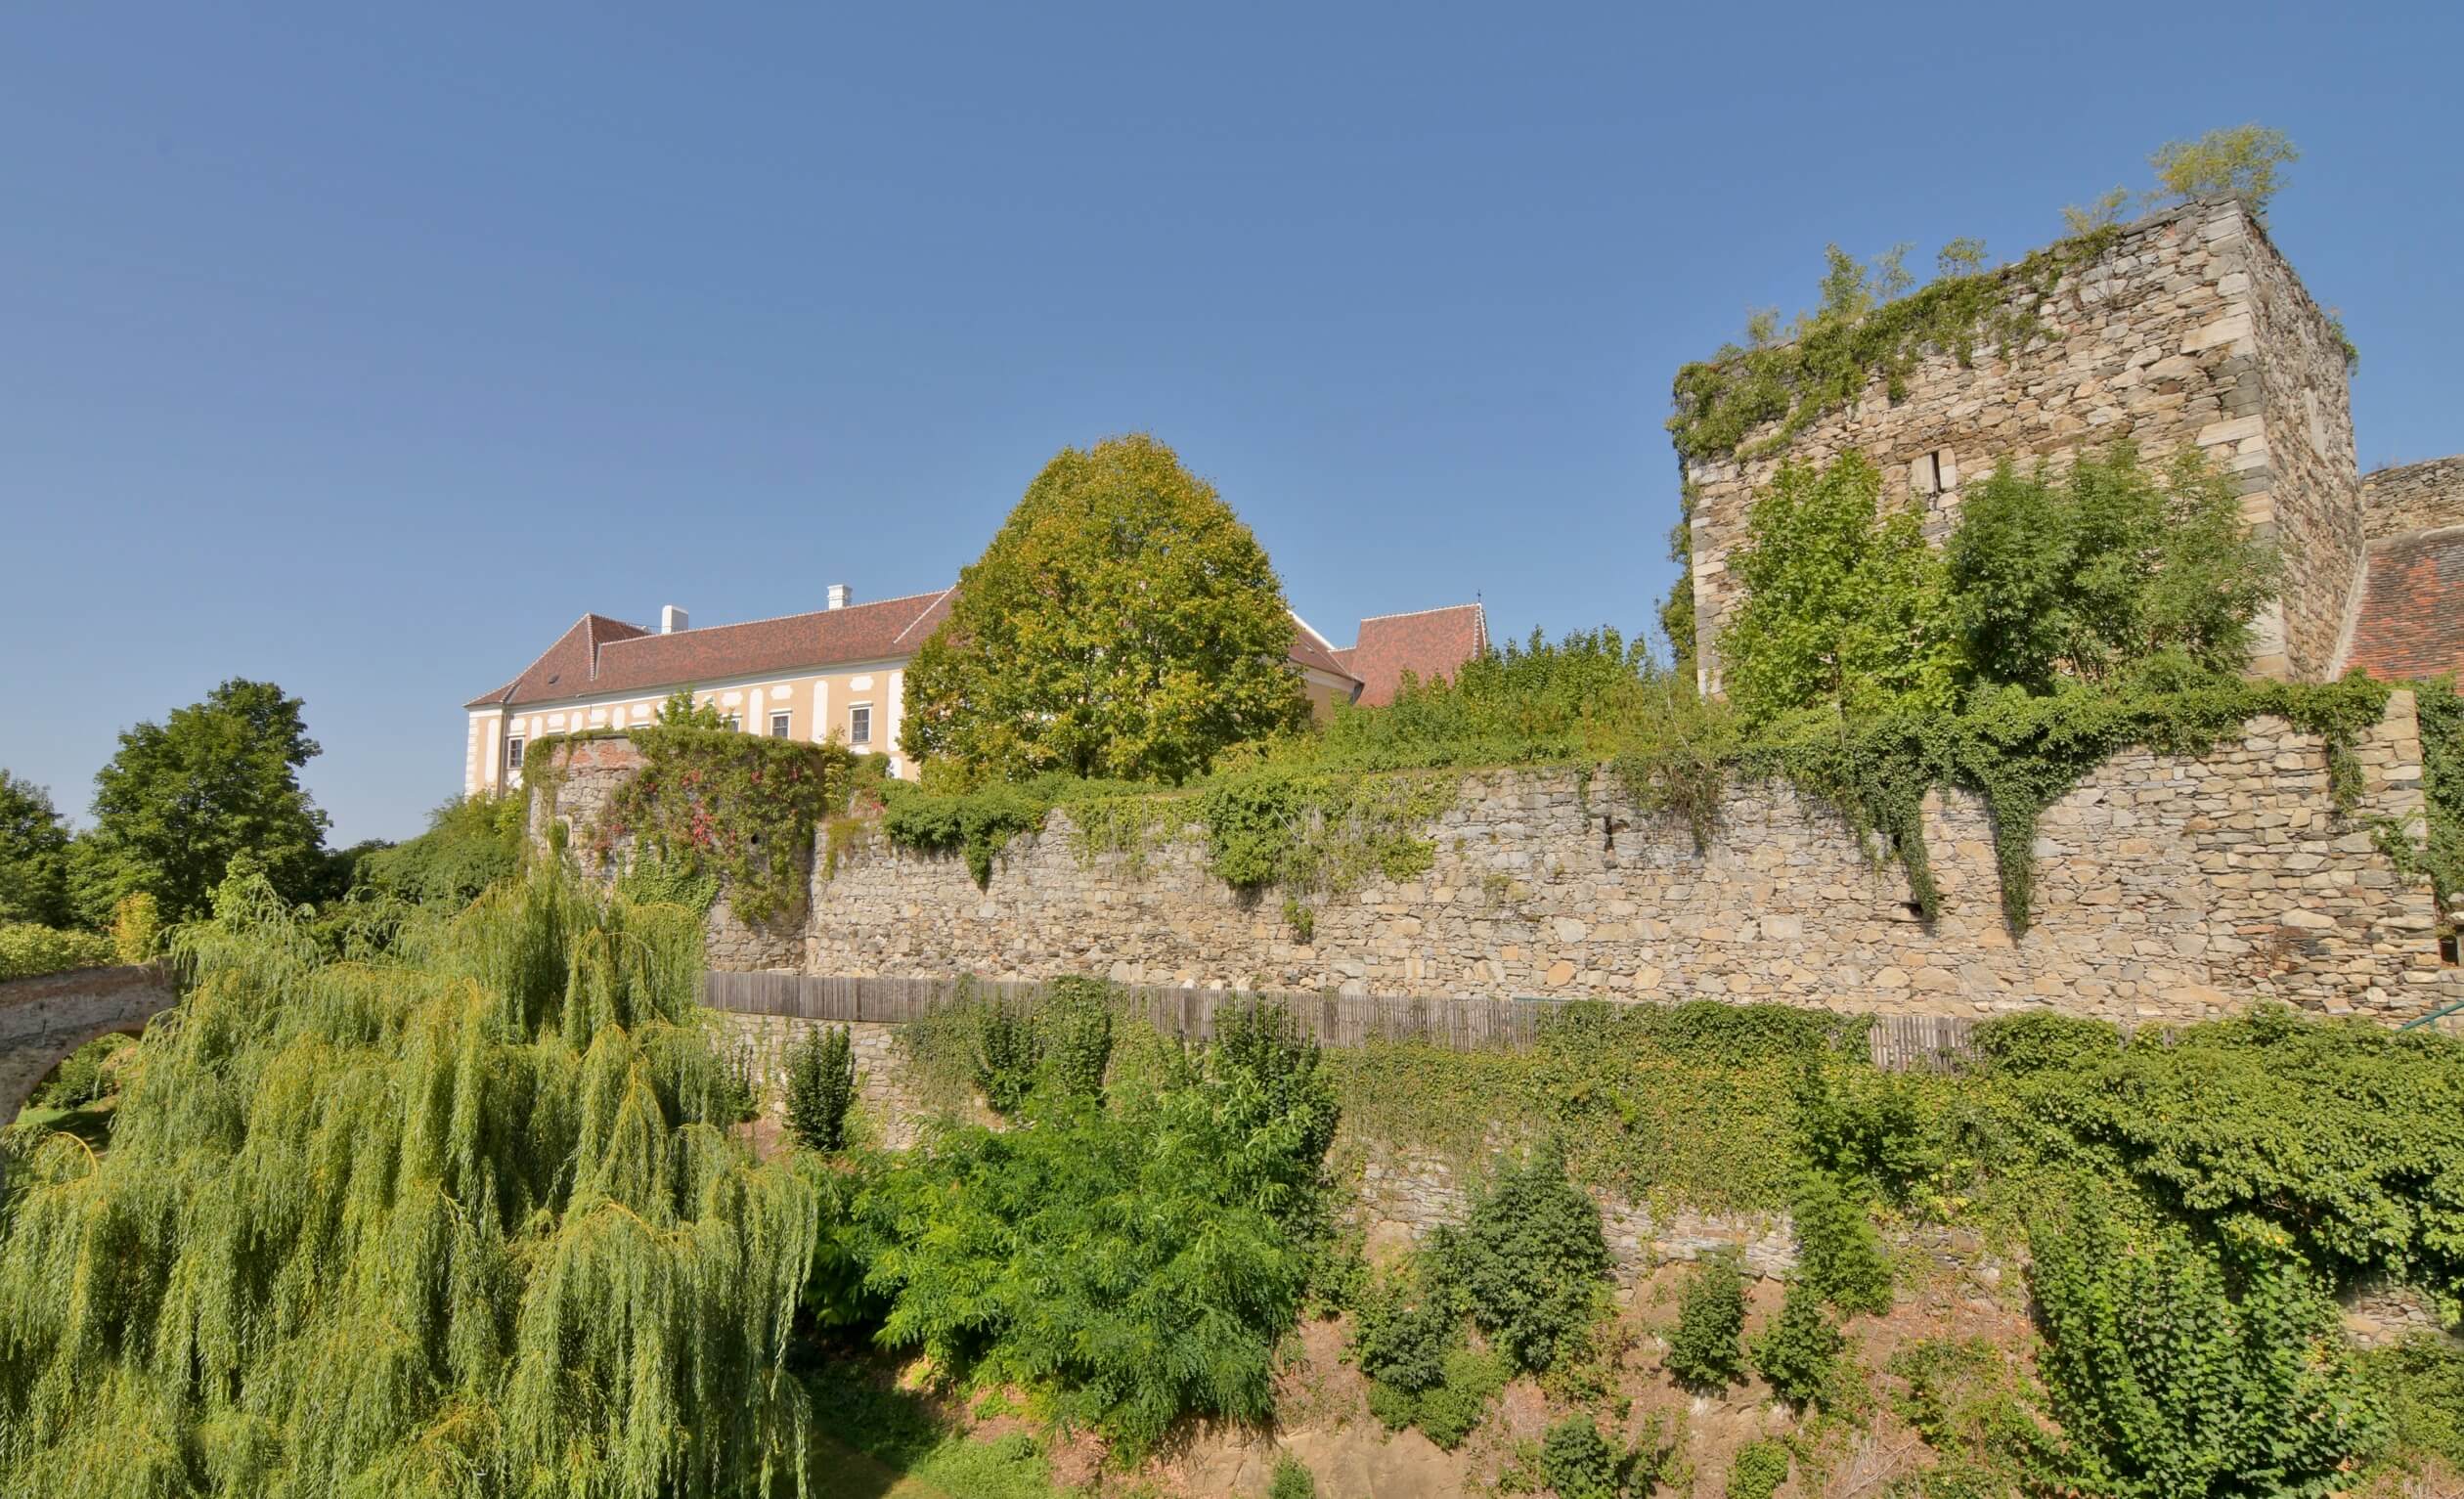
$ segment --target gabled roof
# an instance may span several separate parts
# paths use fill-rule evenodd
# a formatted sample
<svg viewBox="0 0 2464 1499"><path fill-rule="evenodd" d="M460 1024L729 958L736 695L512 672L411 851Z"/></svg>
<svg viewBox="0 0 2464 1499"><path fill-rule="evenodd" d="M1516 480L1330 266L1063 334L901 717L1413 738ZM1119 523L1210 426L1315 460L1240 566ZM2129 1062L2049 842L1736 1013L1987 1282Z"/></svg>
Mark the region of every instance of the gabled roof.
<svg viewBox="0 0 2464 1499"><path fill-rule="evenodd" d="M663 636L598 615L586 615L513 682L465 705L470 709L556 701L591 695L641 693L728 679L904 658L919 648L948 615L951 590L740 624L685 630ZM1354 681L1345 657L1296 614L1292 661ZM1438 668L1450 672L1460 658Z"/></svg>
<svg viewBox="0 0 2464 1499"><path fill-rule="evenodd" d="M1361 620L1358 642L1346 655L1345 666L1362 684L1357 701L1372 706L1391 703L1406 670L1422 683L1452 677L1463 665L1485 652L1489 645L1484 607L1479 602Z"/></svg>
<svg viewBox="0 0 2464 1499"><path fill-rule="evenodd" d="M949 590L758 621L660 634L588 614L513 683L465 706L472 708L561 700L584 695L643 692L736 677L901 658L914 651L946 615ZM607 625L625 633L611 639Z"/></svg>
<svg viewBox="0 0 2464 1499"><path fill-rule="evenodd" d="M2387 681L2464 673L2464 525L2379 538L2369 543L2362 596L2346 664Z"/></svg>

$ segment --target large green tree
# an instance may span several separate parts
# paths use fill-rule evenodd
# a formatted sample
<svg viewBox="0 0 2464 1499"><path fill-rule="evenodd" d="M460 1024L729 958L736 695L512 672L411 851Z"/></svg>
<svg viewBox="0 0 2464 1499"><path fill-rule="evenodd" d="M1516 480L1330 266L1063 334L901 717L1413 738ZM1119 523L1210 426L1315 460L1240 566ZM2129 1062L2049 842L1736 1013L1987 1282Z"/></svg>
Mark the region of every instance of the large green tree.
<svg viewBox="0 0 2464 1499"><path fill-rule="evenodd" d="M1954 604L1970 667L1979 678L2045 690L2059 675L2105 683L2160 653L2178 652L2217 672L2238 672L2248 663L2251 617L2273 591L2277 569L2273 549L2250 536L2229 480L2191 453L2179 456L2162 475L2149 471L2126 443L2056 475L2041 464L2024 474L2006 462L1965 501L1946 552Z"/></svg>
<svg viewBox="0 0 2464 1499"><path fill-rule="evenodd" d="M206 912L212 892L240 857L291 900L307 899L318 891L326 816L298 781L298 770L321 749L305 732L301 702L272 683L234 679L216 687L203 701L175 710L165 724L142 723L119 735L120 749L97 776L93 832L77 842L76 901L89 920L105 922L119 898L141 892L154 896L165 920L184 920Z"/></svg>
<svg viewBox="0 0 2464 1499"><path fill-rule="evenodd" d="M0 922L34 922L49 926L65 925L69 918L66 878L68 835L46 789L0 769Z"/></svg>
<svg viewBox="0 0 2464 1499"><path fill-rule="evenodd" d="M1917 514L1902 505L1883 510L1880 473L1862 456L1851 452L1819 468L1793 462L1783 464L1749 512L1749 539L1730 560L1745 596L1721 640L1725 690L1749 720L1762 721L1818 704L1844 713L1947 705L1956 683L1958 656L1940 557L1926 546Z"/></svg>
<svg viewBox="0 0 2464 1499"><path fill-rule="evenodd" d="M1049 772L1175 782L1205 772L1227 746L1298 727L1307 717L1298 674L1288 659L1295 628L1265 551L1210 484L1190 473L1170 448L1142 433L1062 451L1043 468L979 560L963 571L949 617L906 669L902 745L909 753L961 767L972 778L1018 778Z"/></svg>

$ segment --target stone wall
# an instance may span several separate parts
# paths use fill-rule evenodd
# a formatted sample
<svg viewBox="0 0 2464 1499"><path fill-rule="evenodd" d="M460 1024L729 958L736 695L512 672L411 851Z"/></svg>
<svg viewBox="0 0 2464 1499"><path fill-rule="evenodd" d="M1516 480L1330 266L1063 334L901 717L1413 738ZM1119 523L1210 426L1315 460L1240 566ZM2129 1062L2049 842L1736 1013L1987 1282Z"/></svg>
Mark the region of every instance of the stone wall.
<svg viewBox="0 0 2464 1499"><path fill-rule="evenodd" d="M2203 758L2124 753L2046 811L2039 827L2035 925L2015 942L2001 919L1989 822L1977 799L1958 793L1931 801L1925 820L1944 910L1930 925L1916 918L1898 868L1869 860L1833 815L1775 783L1732 787L1703 851L1682 824L1618 809L1607 772L1582 782L1568 770L1495 771L1464 774L1454 805L1430 825L1435 864L1418 881L1372 881L1316 911L1310 941L1295 935L1277 895L1244 896L1207 872L1203 836L1187 832L1137 859L1078 853L1065 815L1011 845L981 891L958 859L894 851L875 830L845 851L834 878L816 873L803 966L819 974L1032 979L1089 972L1138 984L1384 994L1769 1000L1864 1012L1979 1014L2041 1008L2131 1021L2196 1021L2267 994L2318 1011L2401 1020L2429 1010L2451 982L2438 962L2428 882L2400 875L2374 841L2368 818L2420 819L2420 748L2409 694L2395 694L2384 722L2355 746L2366 790L2352 818L2332 813L2323 742L2273 720L2254 720L2241 741Z"/></svg>
<svg viewBox="0 0 2464 1499"><path fill-rule="evenodd" d="M2134 224L2095 261L2063 277L2040 312L2048 332L2004 356L1980 346L1969 368L1940 351L1921 359L1895 404L1878 375L1855 403L1821 417L1776 451L1751 460L1724 459L1690 464L1698 665L1706 688L1719 684L1717 637L1737 603L1727 557L1745 537L1748 507L1785 457L1820 463L1852 449L1867 454L1890 478L1890 499L1916 491L1936 539L1947 532L1962 493L2003 459L2065 461L2127 436L2150 458L2193 447L2232 474L2253 526L2281 543L2288 566L2284 598L2259 619L2257 669L2267 676L2323 677L2329 669L2357 581L2362 542L2343 344L2262 230L2236 202L2185 204ZM1747 433L1741 452L1778 435L1778 423ZM2010 306L2023 309L2035 291L2014 288Z"/></svg>
<svg viewBox="0 0 2464 1499"><path fill-rule="evenodd" d="M2380 469L2365 476L2361 482L2363 517L2368 537L2375 539L2433 529L2464 525L2464 456Z"/></svg>

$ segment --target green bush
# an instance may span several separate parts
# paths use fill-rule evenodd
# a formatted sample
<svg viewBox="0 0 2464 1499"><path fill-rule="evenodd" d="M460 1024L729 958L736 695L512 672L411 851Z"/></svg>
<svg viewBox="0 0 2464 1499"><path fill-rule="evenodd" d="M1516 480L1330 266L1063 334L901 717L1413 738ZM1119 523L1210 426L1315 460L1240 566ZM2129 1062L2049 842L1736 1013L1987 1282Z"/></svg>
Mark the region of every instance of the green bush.
<svg viewBox="0 0 2464 1499"><path fill-rule="evenodd" d="M2399 1459L2432 1454L2459 1474L2464 1474L2464 1350L2447 1338L2424 1333L2362 1355L2360 1362L2366 1384L2384 1393L2390 1409L2394 1438Z"/></svg>
<svg viewBox="0 0 2464 1499"><path fill-rule="evenodd" d="M1418 1395L1415 1423L1439 1448L1454 1450L1483 1420L1489 1403L1503 1389L1510 1373L1505 1361L1493 1352L1460 1346L1445 1355L1440 1383Z"/></svg>
<svg viewBox="0 0 2464 1499"><path fill-rule="evenodd" d="M1110 1006L1117 990L1104 981L1073 976L1055 980L1047 989L1047 997L1038 1018L1043 1031L1045 1063L1054 1085L1073 1095L1087 1099L1100 1099L1113 1043L1113 1015Z"/></svg>
<svg viewBox="0 0 2464 1499"><path fill-rule="evenodd" d="M2060 1458L2075 1487L2114 1499L2178 1499L2251 1494L2320 1496L2342 1487L2347 1461L2372 1451L2386 1431L2385 1405L2356 1369L2334 1303L2299 1259L2262 1238L2233 1257L2172 1227L2128 1234L2095 1207L2082 1205L2066 1226L2042 1222L2032 1235L2030 1280L2046 1344L2039 1364L2053 1414L2067 1439Z"/></svg>
<svg viewBox="0 0 2464 1499"><path fill-rule="evenodd" d="M115 1059L133 1043L131 1036L111 1033L82 1045L60 1063L53 1076L33 1095L32 1102L50 1109L75 1109L98 1101L115 1091L117 1084Z"/></svg>
<svg viewBox="0 0 2464 1499"><path fill-rule="evenodd" d="M0 923L0 980L26 977L79 968L112 966L118 959L111 939L98 934L55 929L30 923Z"/></svg>
<svg viewBox="0 0 2464 1499"><path fill-rule="evenodd" d="M1462 1343L1461 1309L1457 1292L1427 1256L1412 1265L1374 1279L1359 1299L1348 1347L1350 1357L1374 1385L1409 1397L1435 1387L1444 1377L1444 1358ZM1411 1425L1408 1410L1402 1420L1388 1425Z"/></svg>
<svg viewBox="0 0 2464 1499"><path fill-rule="evenodd" d="M1588 1414L1574 1414L1549 1427L1541 1446L1541 1470L1546 1481L1561 1499L1616 1499L1620 1491L1617 1458Z"/></svg>
<svg viewBox="0 0 2464 1499"><path fill-rule="evenodd" d="M358 882L414 904L433 904L459 907L520 870L524 857L527 798L519 794L459 798L442 804L430 814L428 830L402 843L371 853L360 861L355 872Z"/></svg>
<svg viewBox="0 0 2464 1499"><path fill-rule="evenodd" d="M1678 1323L1670 1336L1665 1365L1681 1384L1698 1389L1719 1389L1737 1381L1743 1372L1739 1342L1744 1318L1744 1287L1739 1265L1732 1256L1720 1255L1699 1261L1687 1280L1681 1298Z"/></svg>
<svg viewBox="0 0 2464 1499"><path fill-rule="evenodd" d="M1278 1455L1267 1494L1267 1499L1317 1499L1316 1481L1309 1469L1289 1452Z"/></svg>
<svg viewBox="0 0 2464 1499"><path fill-rule="evenodd" d="M1595 1202L1567 1178L1562 1147L1552 1138L1519 1162L1505 1163L1475 1194L1467 1222L1438 1240L1474 1322L1518 1368L1532 1372L1546 1372L1571 1349L1600 1311L1609 1286L1610 1261Z"/></svg>
<svg viewBox="0 0 2464 1499"><path fill-rule="evenodd" d="M976 1014L975 1083L991 1111L1005 1119L1016 1117L1036 1083L1041 1051L1033 1011L1025 1005L998 999L980 1008Z"/></svg>
<svg viewBox="0 0 2464 1499"><path fill-rule="evenodd" d="M1838 1371L1846 1340L1824 1311L1820 1295L1802 1280L1788 1286L1781 1314L1752 1345L1751 1353L1756 1369L1783 1400L1798 1408L1825 1396Z"/></svg>
<svg viewBox="0 0 2464 1499"><path fill-rule="evenodd" d="M1302 1156L1331 1101L1303 1087L1291 1113L1271 1115L1254 1067L1213 1047L1156 1093L1104 1103L1055 1088L1033 1089L1020 1106L1021 1128L957 1127L897 1162L862 1199L869 1290L889 1302L879 1337L887 1346L919 1348L955 1379L982 1388L1013 1383L1033 1391L1055 1420L1099 1430L1125 1453L1147 1449L1183 1417L1202 1415L1255 1422L1270 1413L1275 1346L1297 1318L1310 1261L1309 1245L1285 1224L1296 1186L1314 1187L1324 1163Z"/></svg>
<svg viewBox="0 0 2464 1499"><path fill-rule="evenodd" d="M1803 1175L1793 1208L1799 1250L1799 1276L1809 1292L1848 1312L1888 1313L1892 1303L1892 1273L1878 1235L1863 1204L1852 1197L1828 1171L1809 1170Z"/></svg>
<svg viewBox="0 0 2464 1499"><path fill-rule="evenodd" d="M1732 1465L1724 1489L1725 1499L1769 1499L1787 1478L1791 1465L1790 1450L1784 1443L1774 1439L1762 1439L1748 1444L1738 1451Z"/></svg>
<svg viewBox="0 0 2464 1499"><path fill-rule="evenodd" d="M789 1133L806 1149L827 1153L843 1150L847 1141L846 1123L856 1095L856 1071L849 1029L843 1027L808 1027L787 1053L786 1121Z"/></svg>

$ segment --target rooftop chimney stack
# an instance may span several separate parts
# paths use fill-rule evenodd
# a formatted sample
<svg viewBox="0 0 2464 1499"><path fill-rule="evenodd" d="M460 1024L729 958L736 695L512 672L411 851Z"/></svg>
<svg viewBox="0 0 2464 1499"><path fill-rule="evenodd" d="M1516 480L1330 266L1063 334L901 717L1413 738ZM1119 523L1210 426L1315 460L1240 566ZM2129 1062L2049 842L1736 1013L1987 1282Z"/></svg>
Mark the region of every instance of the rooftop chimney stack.
<svg viewBox="0 0 2464 1499"><path fill-rule="evenodd" d="M689 628L687 611L680 606L670 604L662 606L659 634L667 635L683 632Z"/></svg>
<svg viewBox="0 0 2464 1499"><path fill-rule="evenodd" d="M826 596L826 607L831 610L846 608L852 600L851 591L848 585L840 583L828 586Z"/></svg>

